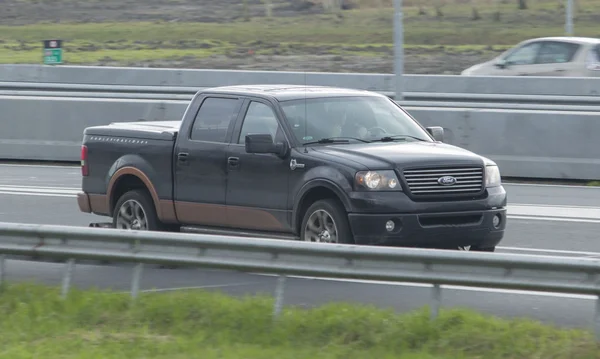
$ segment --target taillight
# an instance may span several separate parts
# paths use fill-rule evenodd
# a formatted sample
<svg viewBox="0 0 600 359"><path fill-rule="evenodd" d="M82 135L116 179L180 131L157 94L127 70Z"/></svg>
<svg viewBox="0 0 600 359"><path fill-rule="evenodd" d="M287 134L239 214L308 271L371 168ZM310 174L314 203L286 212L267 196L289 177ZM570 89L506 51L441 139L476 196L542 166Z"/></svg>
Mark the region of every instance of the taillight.
<svg viewBox="0 0 600 359"><path fill-rule="evenodd" d="M81 170L82 176L88 176L89 169L88 168L87 160L88 154L88 150L87 146L83 145L82 144L81 151Z"/></svg>

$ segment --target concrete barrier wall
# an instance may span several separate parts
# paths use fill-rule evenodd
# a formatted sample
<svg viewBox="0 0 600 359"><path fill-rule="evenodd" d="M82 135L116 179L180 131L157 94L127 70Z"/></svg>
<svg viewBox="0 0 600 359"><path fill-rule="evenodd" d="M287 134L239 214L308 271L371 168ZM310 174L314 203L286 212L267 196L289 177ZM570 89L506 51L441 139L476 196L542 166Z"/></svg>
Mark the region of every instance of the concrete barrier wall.
<svg viewBox="0 0 600 359"><path fill-rule="evenodd" d="M600 112L505 110L495 109L406 107L425 126L442 125L447 133L445 142L468 149L499 162L504 176L588 180L600 179L600 146L596 146L600 125ZM0 96L0 158L65 161L78 161L83 130L87 127L117 122L168 120L180 120L188 101L48 97ZM112 68L20 65L0 65L0 81L11 81L92 84L164 86L211 86L246 83L303 83L329 85L385 91L393 89L392 75L350 74L316 74L227 71ZM407 76L407 88L411 91L454 92L596 96L600 91L600 79L569 78L468 78L457 76Z"/></svg>
<svg viewBox="0 0 600 359"><path fill-rule="evenodd" d="M186 101L159 102L155 101L137 101L131 100L119 102L112 100L89 100L45 98L17 98L0 98L0 158L8 159L62 161L78 161L83 132L86 127L107 124L114 122L129 122L143 119L152 121L165 119L174 120L180 119L187 105Z"/></svg>
<svg viewBox="0 0 600 359"><path fill-rule="evenodd" d="M49 82L88 84L185 86L205 87L227 85L264 83L269 84L278 83L320 85L328 85L364 89L383 92L394 92L394 76L390 74L324 73L221 70L132 68L72 66L16 65L0 65L0 81ZM600 78L528 77L477 77L434 75L405 75L404 79L405 91L410 92L536 95L600 96Z"/></svg>
<svg viewBox="0 0 600 359"><path fill-rule="evenodd" d="M462 147L488 157L498 162L504 176L573 179L600 179L600 147L596 145L597 135L600 131L600 114L583 112L533 112L509 110L437 109L407 107L408 111L425 126L439 125L444 127L446 132L445 142ZM0 158L65 161L78 161L83 130L87 127L115 122L128 122L143 119L151 121L180 119L187 105L187 101L142 101L90 100L16 97L12 98L0 98Z"/></svg>

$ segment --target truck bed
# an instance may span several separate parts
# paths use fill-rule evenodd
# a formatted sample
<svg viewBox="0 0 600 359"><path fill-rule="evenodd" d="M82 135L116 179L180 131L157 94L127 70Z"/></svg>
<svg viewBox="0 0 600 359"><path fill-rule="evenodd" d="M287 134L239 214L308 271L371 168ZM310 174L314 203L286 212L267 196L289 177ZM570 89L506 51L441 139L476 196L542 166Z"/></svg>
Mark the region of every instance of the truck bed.
<svg viewBox="0 0 600 359"><path fill-rule="evenodd" d="M88 151L89 175L82 184L83 191L91 194L108 195L109 180L118 169L125 167L136 169L143 173L142 178L148 178L154 186L153 190L159 198L168 201L172 199L173 189L173 176L172 172L173 150L181 121L139 121L135 122L122 122L86 128L84 134L83 145L87 146Z"/></svg>
<svg viewBox="0 0 600 359"><path fill-rule="evenodd" d="M89 127L85 131L84 135L108 136L123 137L143 139L161 140L174 141L178 133L180 127L181 121L139 121L135 122L118 122L107 125Z"/></svg>

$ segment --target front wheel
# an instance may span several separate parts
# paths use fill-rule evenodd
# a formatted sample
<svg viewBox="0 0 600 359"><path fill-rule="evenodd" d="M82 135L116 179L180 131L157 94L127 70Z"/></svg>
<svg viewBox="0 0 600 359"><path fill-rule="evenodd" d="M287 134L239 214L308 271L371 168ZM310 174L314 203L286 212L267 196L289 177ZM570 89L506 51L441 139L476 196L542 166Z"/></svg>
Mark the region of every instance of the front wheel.
<svg viewBox="0 0 600 359"><path fill-rule="evenodd" d="M330 199L326 199L317 201L311 205L305 213L302 221L300 237L302 241L315 242L335 243L350 244L354 244L354 240L350 228L347 215L344 209L337 201Z"/></svg>

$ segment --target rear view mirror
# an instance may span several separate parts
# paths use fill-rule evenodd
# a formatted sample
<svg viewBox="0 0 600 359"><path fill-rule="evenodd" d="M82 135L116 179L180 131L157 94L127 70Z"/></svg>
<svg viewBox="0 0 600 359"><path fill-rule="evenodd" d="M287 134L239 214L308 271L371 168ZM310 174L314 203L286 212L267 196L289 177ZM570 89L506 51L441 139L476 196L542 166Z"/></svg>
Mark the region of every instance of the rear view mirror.
<svg viewBox="0 0 600 359"><path fill-rule="evenodd" d="M269 134L253 134L245 136L245 148L247 153L277 154L280 157L284 157L287 152L287 147L285 143L273 143L273 137Z"/></svg>
<svg viewBox="0 0 600 359"><path fill-rule="evenodd" d="M427 131L436 141L443 142L444 135L444 131L443 127L435 126L431 127L427 127L426 129Z"/></svg>

